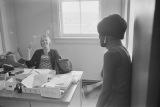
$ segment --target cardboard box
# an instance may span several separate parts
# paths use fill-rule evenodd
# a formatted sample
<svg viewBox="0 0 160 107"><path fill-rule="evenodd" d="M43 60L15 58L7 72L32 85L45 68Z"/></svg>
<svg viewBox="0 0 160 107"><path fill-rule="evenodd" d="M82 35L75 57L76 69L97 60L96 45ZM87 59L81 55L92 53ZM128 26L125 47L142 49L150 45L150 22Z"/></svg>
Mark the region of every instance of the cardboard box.
<svg viewBox="0 0 160 107"><path fill-rule="evenodd" d="M0 80L0 90L3 90L5 87L5 80Z"/></svg>
<svg viewBox="0 0 160 107"><path fill-rule="evenodd" d="M17 83L15 80L16 79L11 78L6 81L5 82L5 89L8 90L14 91L15 88Z"/></svg>
<svg viewBox="0 0 160 107"><path fill-rule="evenodd" d="M40 94L42 94L40 92L40 88L28 88L22 87L22 92L25 93Z"/></svg>
<svg viewBox="0 0 160 107"><path fill-rule="evenodd" d="M5 84L5 89L7 90L14 91L15 88L17 83L15 82L10 82L6 81Z"/></svg>
<svg viewBox="0 0 160 107"><path fill-rule="evenodd" d="M45 97L54 98L61 98L62 96L62 94L59 87L44 87L40 88L40 90L41 96Z"/></svg>

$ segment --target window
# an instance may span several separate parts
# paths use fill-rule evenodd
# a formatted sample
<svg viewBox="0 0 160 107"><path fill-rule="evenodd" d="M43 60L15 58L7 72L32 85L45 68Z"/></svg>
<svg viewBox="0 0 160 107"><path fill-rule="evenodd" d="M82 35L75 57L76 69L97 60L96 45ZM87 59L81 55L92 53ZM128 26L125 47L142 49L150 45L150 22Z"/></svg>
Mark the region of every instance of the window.
<svg viewBox="0 0 160 107"><path fill-rule="evenodd" d="M97 32L97 24L99 20L99 0L61 0L60 5L60 26L61 36L64 37L97 37L98 33Z"/></svg>

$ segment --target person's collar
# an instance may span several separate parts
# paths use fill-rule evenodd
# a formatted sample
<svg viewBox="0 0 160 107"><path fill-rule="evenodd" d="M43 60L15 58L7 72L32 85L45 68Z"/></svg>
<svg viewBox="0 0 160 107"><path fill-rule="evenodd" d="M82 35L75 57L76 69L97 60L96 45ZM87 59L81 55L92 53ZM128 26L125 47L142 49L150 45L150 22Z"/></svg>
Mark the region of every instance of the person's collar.
<svg viewBox="0 0 160 107"><path fill-rule="evenodd" d="M121 46L122 46L122 44L121 40L110 40L112 41L107 41L109 42L107 46L105 47L108 49L110 49L114 47Z"/></svg>
<svg viewBox="0 0 160 107"><path fill-rule="evenodd" d="M43 54L45 54L45 50L49 55L51 49L49 48L45 49L43 49Z"/></svg>

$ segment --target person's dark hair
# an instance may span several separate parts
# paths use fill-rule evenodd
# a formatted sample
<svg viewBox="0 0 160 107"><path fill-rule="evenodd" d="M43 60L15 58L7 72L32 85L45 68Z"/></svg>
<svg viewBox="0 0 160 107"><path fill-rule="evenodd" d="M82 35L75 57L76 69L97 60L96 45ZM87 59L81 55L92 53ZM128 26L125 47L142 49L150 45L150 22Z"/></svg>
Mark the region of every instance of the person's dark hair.
<svg viewBox="0 0 160 107"><path fill-rule="evenodd" d="M107 17L106 17L99 22L97 28L99 35L104 36L111 36L118 39L122 39L124 38L124 34L127 28L127 24L125 20L119 15L118 14L115 14L111 15Z"/></svg>

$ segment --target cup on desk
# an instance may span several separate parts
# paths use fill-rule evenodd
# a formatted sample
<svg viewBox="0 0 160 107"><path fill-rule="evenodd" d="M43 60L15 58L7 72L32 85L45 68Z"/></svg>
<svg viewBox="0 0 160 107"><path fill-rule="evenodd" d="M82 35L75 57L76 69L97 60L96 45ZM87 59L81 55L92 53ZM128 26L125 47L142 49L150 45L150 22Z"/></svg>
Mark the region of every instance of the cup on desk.
<svg viewBox="0 0 160 107"><path fill-rule="evenodd" d="M5 81L4 80L0 80L0 90L3 90L5 87Z"/></svg>
<svg viewBox="0 0 160 107"><path fill-rule="evenodd" d="M0 80L5 80L6 81L9 76L9 74L7 73L0 73Z"/></svg>

